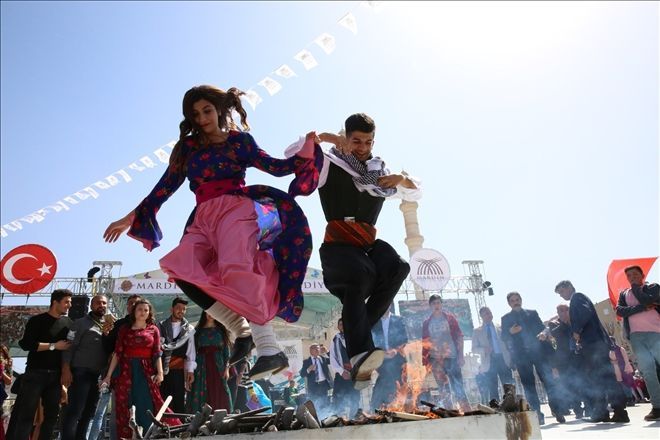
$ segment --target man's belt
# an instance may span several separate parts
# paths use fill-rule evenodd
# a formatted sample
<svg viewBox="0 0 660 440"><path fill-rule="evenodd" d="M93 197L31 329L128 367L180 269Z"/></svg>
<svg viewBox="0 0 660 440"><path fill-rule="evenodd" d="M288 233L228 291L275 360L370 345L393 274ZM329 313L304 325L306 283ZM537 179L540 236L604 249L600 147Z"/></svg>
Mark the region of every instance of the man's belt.
<svg viewBox="0 0 660 440"><path fill-rule="evenodd" d="M180 356L172 356L170 360L169 367L170 370L175 370L173 369L179 370L184 368L184 362L185 358Z"/></svg>
<svg viewBox="0 0 660 440"><path fill-rule="evenodd" d="M373 225L363 222L340 220L332 220L327 223L324 239L324 243L341 243L348 244L364 248L368 248L372 246L376 239L376 229Z"/></svg>

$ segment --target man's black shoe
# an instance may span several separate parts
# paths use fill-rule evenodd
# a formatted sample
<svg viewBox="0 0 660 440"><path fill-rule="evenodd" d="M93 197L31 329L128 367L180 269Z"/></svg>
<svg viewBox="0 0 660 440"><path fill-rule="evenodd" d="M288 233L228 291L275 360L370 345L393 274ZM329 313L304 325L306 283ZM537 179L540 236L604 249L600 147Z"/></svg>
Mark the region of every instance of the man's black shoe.
<svg viewBox="0 0 660 440"><path fill-rule="evenodd" d="M564 415L559 414L555 416L556 421L561 424L566 423L566 420Z"/></svg>
<svg viewBox="0 0 660 440"><path fill-rule="evenodd" d="M384 351L378 347L374 349L370 350L356 362L356 364L352 366L351 373L351 380L354 382L360 382L369 380L373 371L377 369L382 365L384 358Z"/></svg>
<svg viewBox="0 0 660 440"><path fill-rule="evenodd" d="M258 358L255 364L249 372L249 376L251 380L258 380L266 377L272 374L275 374L283 370L289 366L288 359L286 355L282 352L277 353L277 354L269 356L262 356Z"/></svg>
<svg viewBox="0 0 660 440"><path fill-rule="evenodd" d="M622 410L618 411L615 411L611 419L610 420L611 422L620 423L629 423L630 421L629 416L626 410Z"/></svg>
<svg viewBox="0 0 660 440"><path fill-rule="evenodd" d="M655 421L660 420L660 408L652 408L651 412L644 417L645 422L646 421Z"/></svg>
<svg viewBox="0 0 660 440"><path fill-rule="evenodd" d="M251 335L248 336L237 338L235 340L232 354L229 360L229 366L232 366L240 361L249 355L252 350L255 346Z"/></svg>
<svg viewBox="0 0 660 440"><path fill-rule="evenodd" d="M602 414L599 416L592 416L589 420L590 422L595 423L606 422L610 422L610 418L609 413L604 413L606 414Z"/></svg>

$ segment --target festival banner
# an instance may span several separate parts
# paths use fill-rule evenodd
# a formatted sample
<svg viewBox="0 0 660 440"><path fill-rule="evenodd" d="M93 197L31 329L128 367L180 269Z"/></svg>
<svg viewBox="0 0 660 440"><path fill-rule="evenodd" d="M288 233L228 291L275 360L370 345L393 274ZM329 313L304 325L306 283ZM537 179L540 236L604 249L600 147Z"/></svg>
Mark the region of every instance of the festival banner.
<svg viewBox="0 0 660 440"><path fill-rule="evenodd" d="M302 367L303 359L303 349L302 340L298 339L294 339L290 340L278 340L278 343L288 358L289 367L277 374L271 376L270 382L275 385L293 379L299 372Z"/></svg>
<svg viewBox="0 0 660 440"><path fill-rule="evenodd" d="M432 314L427 300L411 300L409 301L399 301L399 308L400 314L403 318L411 339L421 339L422 335L422 323ZM452 314L456 317L460 328L466 338L471 338L473 333L474 328L471 311L468 299L456 298L443 298L442 302L443 306L443 310Z"/></svg>

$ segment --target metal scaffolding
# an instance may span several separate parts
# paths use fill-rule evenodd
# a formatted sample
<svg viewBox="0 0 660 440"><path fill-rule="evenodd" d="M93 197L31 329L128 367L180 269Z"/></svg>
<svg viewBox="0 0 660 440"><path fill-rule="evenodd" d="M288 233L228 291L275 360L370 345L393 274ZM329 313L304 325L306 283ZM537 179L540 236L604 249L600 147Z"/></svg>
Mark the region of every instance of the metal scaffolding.
<svg viewBox="0 0 660 440"><path fill-rule="evenodd" d="M444 289L438 291L422 290L423 295L423 299L427 299L432 294L438 294L444 297L445 294L455 293L457 297L461 294L469 294L473 295L476 314L481 324L481 318L478 312L482 307L486 306L485 296L485 292L489 290L490 283L484 283L483 274L483 260L464 260L462 262L466 276L451 277ZM410 295L415 299L419 293L419 289L409 277L401 287L400 294L405 294L407 299Z"/></svg>

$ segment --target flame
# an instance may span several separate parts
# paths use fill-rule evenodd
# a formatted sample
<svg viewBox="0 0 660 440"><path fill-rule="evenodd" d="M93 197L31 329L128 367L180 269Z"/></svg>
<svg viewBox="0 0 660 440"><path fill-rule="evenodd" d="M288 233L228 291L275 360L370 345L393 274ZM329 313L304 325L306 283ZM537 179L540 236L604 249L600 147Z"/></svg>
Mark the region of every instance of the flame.
<svg viewBox="0 0 660 440"><path fill-rule="evenodd" d="M436 414L429 412L420 412L416 411L418 399L424 388L424 384L431 367L422 365L422 348L430 349L432 344L428 341L413 341L405 345L400 353L408 359L402 368L401 376L401 380L396 382L396 392L392 401L384 410L391 411L418 413L433 418L437 418Z"/></svg>

